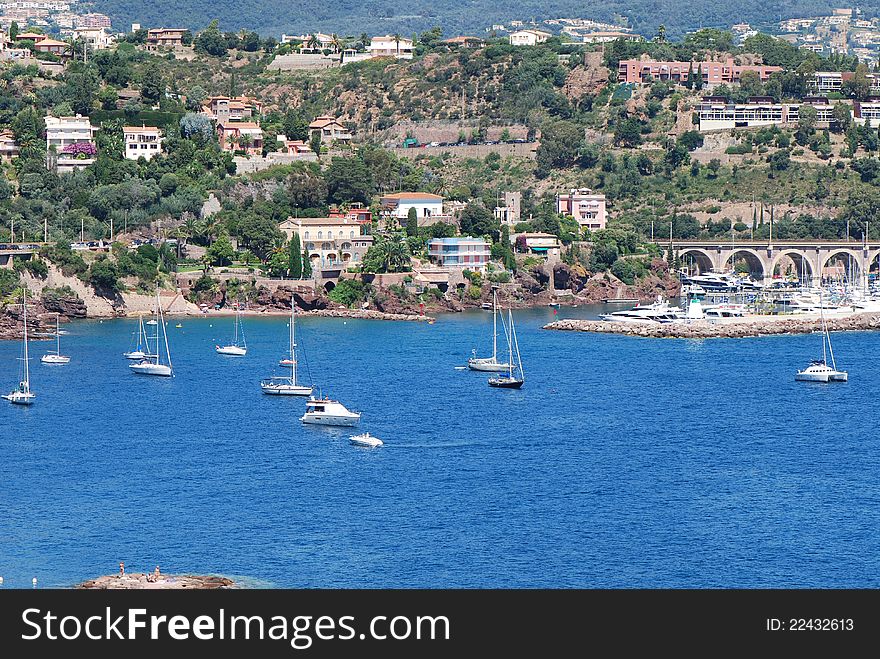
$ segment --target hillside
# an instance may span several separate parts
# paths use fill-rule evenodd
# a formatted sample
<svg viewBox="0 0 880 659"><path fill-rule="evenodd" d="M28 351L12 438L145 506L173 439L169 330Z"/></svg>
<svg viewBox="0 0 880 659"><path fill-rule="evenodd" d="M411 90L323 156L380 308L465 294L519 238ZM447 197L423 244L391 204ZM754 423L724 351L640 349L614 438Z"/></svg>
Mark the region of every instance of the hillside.
<svg viewBox="0 0 880 659"><path fill-rule="evenodd" d="M166 0L144 3L134 0L95 0L94 10L109 14L118 28L126 28L133 22L154 26L182 26L197 30L216 17L224 30L253 29L265 35L296 34L318 30L348 35L398 33L408 35L442 24L445 34L481 33L492 24L520 20L577 17L608 21L625 16L636 31L652 35L660 23L664 23L670 36L679 36L691 30L709 26L726 27L741 21L764 27L783 18L829 13L835 3L818 0L783 0L770 6L758 0L745 0L735 3L720 3L703 0L687 3L659 0L636 2L632 0L475 0L464 4L456 0L405 0L396 4L380 0L334 0L327 2L312 0L256 0L244 3L227 0L185 0L181 2ZM875 14L880 7L878 0L867 0L858 4L866 14Z"/></svg>

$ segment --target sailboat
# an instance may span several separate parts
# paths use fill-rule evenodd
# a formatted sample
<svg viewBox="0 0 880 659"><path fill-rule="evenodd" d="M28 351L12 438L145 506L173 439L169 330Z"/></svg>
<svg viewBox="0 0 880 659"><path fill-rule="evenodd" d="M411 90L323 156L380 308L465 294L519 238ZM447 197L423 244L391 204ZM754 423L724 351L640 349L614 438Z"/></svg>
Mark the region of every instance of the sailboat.
<svg viewBox="0 0 880 659"><path fill-rule="evenodd" d="M240 317L240 305L236 305L236 313L234 327L234 337L231 345L221 346L215 346L216 352L219 354L231 356L245 356L247 352L247 348ZM239 336L241 339L241 345L239 345Z"/></svg>
<svg viewBox="0 0 880 659"><path fill-rule="evenodd" d="M295 301L292 296L291 303L291 313L289 327L289 359L283 360L290 369L290 376L274 377L262 379L260 385L263 393L271 395L287 395L310 396L313 390L313 386L298 385L296 379L296 370L297 366L296 355L295 328Z"/></svg>
<svg viewBox="0 0 880 659"><path fill-rule="evenodd" d="M156 314L155 323L157 327L156 338L156 350L154 354L147 354L140 362L128 365L134 373L138 374L171 377L173 372L166 328L159 297L159 289L157 285L156 292ZM160 331L164 341L164 345L167 364L162 364L161 357ZM146 336L146 349L150 351L149 341L152 337Z"/></svg>
<svg viewBox="0 0 880 659"><path fill-rule="evenodd" d="M508 325L509 331L506 332L507 336L509 357L507 374L490 378L487 383L492 387L505 388L513 388L517 389L521 388L524 383L524 373L513 320L512 312L509 308L508 313ZM517 369L519 372L519 377L515 377L514 373ZM514 352L516 356L516 366L514 366Z"/></svg>
<svg viewBox="0 0 880 659"><path fill-rule="evenodd" d="M35 400L35 394L30 390L28 343L26 289L23 289L23 299L22 303L23 311L23 356L22 360L23 364L23 377L20 381L17 388L8 394L1 397L14 404L23 405L31 405Z"/></svg>
<svg viewBox="0 0 880 659"><path fill-rule="evenodd" d="M511 364L507 363L499 363L497 356L497 337L498 339L497 324L498 313L497 304L497 294L493 289L493 352L492 357L484 358L478 358L474 349L472 357L468 359L468 368L472 370L488 372L503 372L507 371L511 368Z"/></svg>
<svg viewBox="0 0 880 659"><path fill-rule="evenodd" d="M823 343L823 356L821 360L815 360L805 369L797 371L795 381L819 382L826 383L836 381L845 383L848 379L848 373L837 369L832 347L830 334L827 328L822 310L822 301L820 292L819 303ZM827 360L830 355L831 365L828 365Z"/></svg>
<svg viewBox="0 0 880 659"><path fill-rule="evenodd" d="M144 321L142 315L139 315L139 324L137 334L136 342L133 349L123 354L128 360L141 360L154 355L150 355Z"/></svg>
<svg viewBox="0 0 880 659"><path fill-rule="evenodd" d="M56 330L55 334L56 342L56 349L47 353L41 357L41 362L45 364L66 364L70 362L70 357L62 355L60 349L60 325L59 314L56 314Z"/></svg>

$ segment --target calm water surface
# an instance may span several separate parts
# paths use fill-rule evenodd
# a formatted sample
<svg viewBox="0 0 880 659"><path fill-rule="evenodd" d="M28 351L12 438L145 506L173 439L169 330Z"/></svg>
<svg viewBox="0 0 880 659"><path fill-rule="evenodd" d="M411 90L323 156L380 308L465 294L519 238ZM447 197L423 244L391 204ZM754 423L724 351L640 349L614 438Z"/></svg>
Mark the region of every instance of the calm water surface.
<svg viewBox="0 0 880 659"><path fill-rule="evenodd" d="M7 587L28 587L35 575L42 586L65 586L114 570L121 559L132 569L240 575L260 584L291 587L880 587L880 471L877 400L880 396L880 333L834 334L836 357L850 373L850 383L824 386L793 382L793 374L822 348L819 336L699 341L642 339L540 330L554 315L548 308L516 313L527 382L521 391L490 390L485 375L457 369L476 347L482 355L490 348L491 314L480 312L441 316L434 325L303 317L298 328L313 377L325 393L364 413L360 428L386 441L380 450L359 449L348 444L349 431L302 427L303 399L262 396L257 382L274 372L286 349L286 318L244 319L249 351L245 359L217 356L212 346L231 337L232 319L184 319L168 325L177 378L135 377L123 358L135 321L84 321L69 325L62 346L73 362L57 368L38 363L48 343L32 343L32 383L39 401L30 409L0 404L0 570ZM17 380L19 344L0 341L0 389L10 390ZM558 317L593 317L599 308L561 309Z"/></svg>

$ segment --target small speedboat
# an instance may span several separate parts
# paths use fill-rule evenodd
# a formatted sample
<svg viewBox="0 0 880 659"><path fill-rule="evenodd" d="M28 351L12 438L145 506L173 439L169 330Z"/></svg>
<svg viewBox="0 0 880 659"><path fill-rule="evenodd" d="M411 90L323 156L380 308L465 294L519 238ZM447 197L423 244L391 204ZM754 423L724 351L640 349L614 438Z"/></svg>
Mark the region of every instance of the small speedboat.
<svg viewBox="0 0 880 659"><path fill-rule="evenodd" d="M489 311L493 310L493 305L487 302L483 302L480 307L484 310L489 310Z"/></svg>
<svg viewBox="0 0 880 659"><path fill-rule="evenodd" d="M305 413L300 419L303 423L310 424L334 426L354 426L359 423L361 414L357 412L352 412L339 402L324 398L319 399L311 398L307 402L307 408Z"/></svg>
<svg viewBox="0 0 880 659"><path fill-rule="evenodd" d="M288 358L284 358L280 360L279 361L279 365L282 366L291 366L295 363L292 359Z"/></svg>
<svg viewBox="0 0 880 659"><path fill-rule="evenodd" d="M378 438L374 437L368 433L364 433L359 435L350 436L350 442L355 445L367 447L378 447L384 445L383 441Z"/></svg>

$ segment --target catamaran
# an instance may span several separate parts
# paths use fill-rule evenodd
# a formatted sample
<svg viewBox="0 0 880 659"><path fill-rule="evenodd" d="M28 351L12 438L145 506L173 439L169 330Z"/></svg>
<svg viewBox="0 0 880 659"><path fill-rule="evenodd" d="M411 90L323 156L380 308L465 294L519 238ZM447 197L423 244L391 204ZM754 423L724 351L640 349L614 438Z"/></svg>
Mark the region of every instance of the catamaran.
<svg viewBox="0 0 880 659"><path fill-rule="evenodd" d="M41 362L45 364L66 364L70 362L70 357L62 355L60 349L60 337L59 314L56 314L56 330L55 334L56 342L56 349L47 353L41 357Z"/></svg>
<svg viewBox="0 0 880 659"><path fill-rule="evenodd" d="M292 295L291 302L291 313L289 327L289 359L283 360L284 364L290 367L290 376L278 376L263 379L260 384L263 393L271 395L289 395L310 396L313 390L312 386L301 385L297 384L296 377L297 364L296 355L295 328L295 301Z"/></svg>
<svg viewBox="0 0 880 659"><path fill-rule="evenodd" d="M159 297L159 290L157 285L156 292L156 314L155 323L157 330L155 337L156 343L156 349L154 354L147 354L140 362L132 364L128 367L136 374L173 377L173 371L166 327ZM160 332L164 341L165 355L167 359L167 364L162 363L161 356ZM147 350L150 351L149 339L154 337L146 336Z"/></svg>
<svg viewBox="0 0 880 659"><path fill-rule="evenodd" d="M797 371L795 381L820 382L824 383L833 382L847 382L849 373L837 369L831 343L830 333L827 328L822 310L821 297L820 293L820 315L823 338L823 356L821 360L815 360L805 369ZM827 359L830 355L832 365L828 366Z"/></svg>
<svg viewBox="0 0 880 659"><path fill-rule="evenodd" d="M247 348L240 317L240 305L236 304L236 313L234 327L234 337L231 344L224 346L215 345L216 353L231 356L245 356L247 352ZM239 345L239 336L241 341L241 345Z"/></svg>
<svg viewBox="0 0 880 659"><path fill-rule="evenodd" d="M511 364L507 363L499 363L497 356L497 340L498 336L497 327L498 312L497 305L497 294L493 289L493 352L492 357L482 358L478 358L474 349L472 357L468 359L468 367L472 370L487 372L503 372L507 371L511 368Z"/></svg>
<svg viewBox="0 0 880 659"><path fill-rule="evenodd" d="M150 355L143 316L139 314L139 324L135 343L130 351L124 353L124 357L130 360L141 360L154 355Z"/></svg>
<svg viewBox="0 0 880 659"><path fill-rule="evenodd" d="M513 388L517 389L521 388L524 383L524 373L513 320L512 312L509 308L508 313L508 325L506 333L507 337L509 354L507 374L493 377L488 380L488 384L493 387L504 388ZM517 370L520 372L518 378L513 374ZM514 366L514 352L516 356L516 366Z"/></svg>
<svg viewBox="0 0 880 659"><path fill-rule="evenodd" d="M22 373L23 376L19 383L17 388L8 394L1 397L11 402L9 403L20 405L31 405L35 400L36 395L30 390L28 343L26 289L23 289L23 299L22 303L23 311L23 356L21 360L23 364Z"/></svg>

